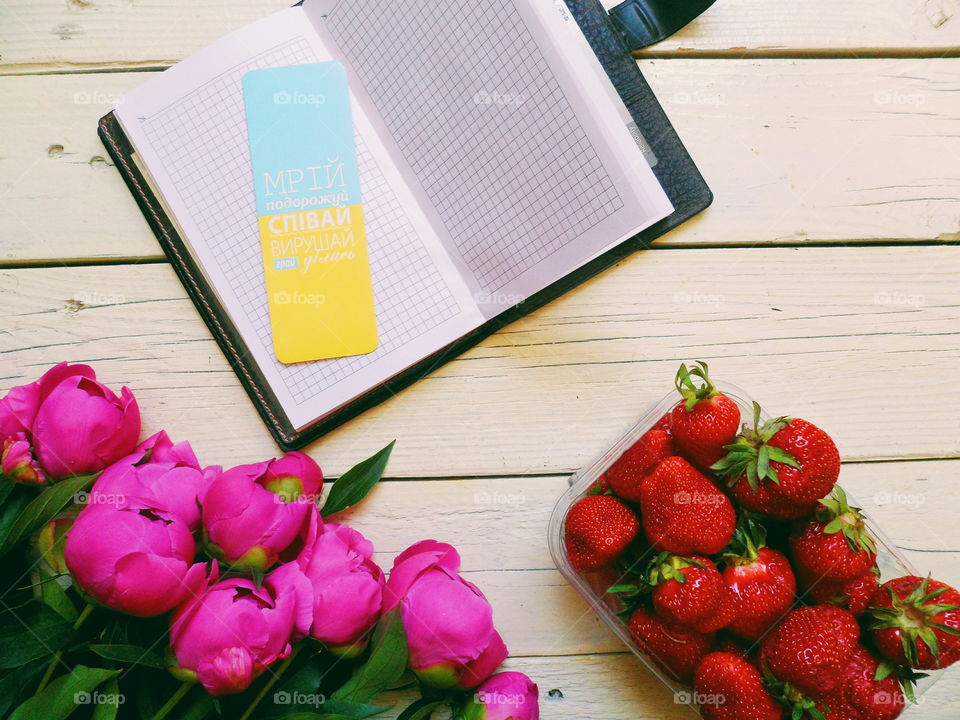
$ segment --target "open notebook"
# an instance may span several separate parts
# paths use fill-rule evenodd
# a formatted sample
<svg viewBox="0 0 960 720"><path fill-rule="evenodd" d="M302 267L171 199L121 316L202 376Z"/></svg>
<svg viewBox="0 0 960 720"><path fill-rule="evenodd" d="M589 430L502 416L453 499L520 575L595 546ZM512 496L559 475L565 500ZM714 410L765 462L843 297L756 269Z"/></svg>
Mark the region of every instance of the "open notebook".
<svg viewBox="0 0 960 720"><path fill-rule="evenodd" d="M307 0L224 37L128 94L101 123L101 135L190 293L281 446L298 447L397 390L510 321L609 265L649 229L657 235L709 204L710 194L597 5L543 0ZM241 82L248 70L331 60L343 62L349 78L380 344L372 354L286 365L275 356L268 313Z"/></svg>

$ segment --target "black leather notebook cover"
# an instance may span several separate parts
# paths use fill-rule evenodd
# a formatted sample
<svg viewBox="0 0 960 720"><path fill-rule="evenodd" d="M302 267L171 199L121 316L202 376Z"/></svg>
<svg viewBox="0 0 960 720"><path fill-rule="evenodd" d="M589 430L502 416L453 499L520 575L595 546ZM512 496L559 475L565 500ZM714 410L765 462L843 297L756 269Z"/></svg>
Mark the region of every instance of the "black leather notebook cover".
<svg viewBox="0 0 960 720"><path fill-rule="evenodd" d="M645 140L659 162L653 170L673 204L676 212L582 267L440 351L428 357L336 411L301 430L292 427L245 344L194 261L185 244L132 159L133 150L113 112L99 121L99 134L149 224L200 313L280 447L287 450L300 448L395 394L472 347L500 329L571 290L710 206L713 196L642 75L626 44L631 40L596 0L565 0L629 110Z"/></svg>

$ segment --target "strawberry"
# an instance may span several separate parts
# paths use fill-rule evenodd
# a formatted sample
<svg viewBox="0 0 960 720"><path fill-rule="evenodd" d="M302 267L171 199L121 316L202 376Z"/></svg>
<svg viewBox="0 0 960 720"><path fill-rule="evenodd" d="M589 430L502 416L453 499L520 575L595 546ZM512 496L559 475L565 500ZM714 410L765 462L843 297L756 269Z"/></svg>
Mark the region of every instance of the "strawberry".
<svg viewBox="0 0 960 720"><path fill-rule="evenodd" d="M753 649L749 643L726 630L719 634L713 651L729 653L735 655L753 663L752 652Z"/></svg>
<svg viewBox="0 0 960 720"><path fill-rule="evenodd" d="M605 476L610 487L619 497L632 502L639 502L641 483L656 467L660 462L673 455L672 440L663 430L651 430L642 436L611 465Z"/></svg>
<svg viewBox="0 0 960 720"><path fill-rule="evenodd" d="M740 422L740 410L736 403L717 389L709 377L707 363L698 362L696 367L689 369L682 363L675 378L675 385L683 400L676 405L669 414L670 427L677 453L704 471L725 456L724 448L736 438ZM701 380L702 384L695 384L694 378Z"/></svg>
<svg viewBox="0 0 960 720"><path fill-rule="evenodd" d="M833 604L845 609L858 618L866 612L872 597L879 585L878 572L875 568L861 576L844 582L808 581L801 575L797 575L801 586L805 588L808 599L818 604Z"/></svg>
<svg viewBox="0 0 960 720"><path fill-rule="evenodd" d="M651 429L665 432L668 436L672 436L671 423L671 412L668 412L663 415Z"/></svg>
<svg viewBox="0 0 960 720"><path fill-rule="evenodd" d="M727 545L735 529L736 517L731 501L710 480L682 458L672 457L662 461L641 486L641 515L646 536L654 547L684 556L692 554L711 555L718 553Z"/></svg>
<svg viewBox="0 0 960 720"><path fill-rule="evenodd" d="M602 495L611 493L611 488L606 474L602 474L593 484L588 491L588 495Z"/></svg>
<svg viewBox="0 0 960 720"><path fill-rule="evenodd" d="M565 545L568 557L574 569L581 573L611 567L626 548L639 534L639 522L632 510L614 497L606 495L588 495L577 502L569 510L565 524Z"/></svg>
<svg viewBox="0 0 960 720"><path fill-rule="evenodd" d="M864 647L858 646L849 659L845 668L841 685L834 693L823 699L830 711L824 713L827 720L838 720L844 716L835 714L842 708L848 708L853 711L852 717L856 720L893 720L901 715L905 707L905 696L893 667L881 661Z"/></svg>
<svg viewBox="0 0 960 720"><path fill-rule="evenodd" d="M737 618L737 606L732 592L724 585L721 593L720 600L713 615L697 624L696 628L699 632L706 633L712 633L729 627Z"/></svg>
<svg viewBox="0 0 960 720"><path fill-rule="evenodd" d="M876 544L865 526L864 519L859 508L849 506L846 494L840 486L836 486L832 497L821 500L815 518L799 526L790 538L791 554L797 574L801 577L829 583L838 583L855 579L866 574L876 563Z"/></svg>
<svg viewBox="0 0 960 720"><path fill-rule="evenodd" d="M728 454L710 468L727 479L733 497L746 509L783 519L797 519L814 512L820 500L831 492L839 476L840 466L839 452L829 435L808 421L783 417L760 424L760 406L754 402L753 429L746 425L735 441L727 447Z"/></svg>
<svg viewBox="0 0 960 720"><path fill-rule="evenodd" d="M855 618L848 612L831 604L796 608L762 640L759 656L760 667L777 680L802 693L817 696L833 691L838 685L844 668L859 642L859 627Z"/></svg>
<svg viewBox="0 0 960 720"><path fill-rule="evenodd" d="M712 652L704 657L695 671L694 682L695 695L702 715L706 720L782 720L782 708L772 697L765 687L760 674L756 667L738 655L725 652Z"/></svg>
<svg viewBox="0 0 960 720"><path fill-rule="evenodd" d="M686 558L662 552L653 562L647 580L653 588L652 601L655 613L669 623L687 626L704 633L719 630L730 615L730 604L729 593L718 570L708 558L697 556Z"/></svg>
<svg viewBox="0 0 960 720"><path fill-rule="evenodd" d="M744 515L741 519L731 544L724 556L725 567L722 573L724 582L732 594L735 618L729 626L731 632L754 643L765 635L770 628L782 619L795 602L796 580L788 560L783 554L766 546L766 528L748 515Z"/></svg>
<svg viewBox="0 0 960 720"><path fill-rule="evenodd" d="M960 592L945 584L929 578L906 576L889 581L876 590L871 600L868 612L873 618L870 628L875 646L880 653L895 664L918 669L932 669L945 668L960 660Z"/></svg>
<svg viewBox="0 0 960 720"><path fill-rule="evenodd" d="M627 626L640 646L652 661L677 681L688 685L692 679L694 671L708 651L714 639L714 635L706 635L684 627L667 623L645 608L641 607L632 613Z"/></svg>

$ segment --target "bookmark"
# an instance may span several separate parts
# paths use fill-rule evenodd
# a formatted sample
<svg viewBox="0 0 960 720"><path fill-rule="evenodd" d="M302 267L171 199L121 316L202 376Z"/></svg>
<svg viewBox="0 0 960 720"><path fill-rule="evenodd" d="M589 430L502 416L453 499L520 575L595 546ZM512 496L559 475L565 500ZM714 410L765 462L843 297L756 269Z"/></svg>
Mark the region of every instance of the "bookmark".
<svg viewBox="0 0 960 720"><path fill-rule="evenodd" d="M284 364L364 354L372 351L379 345L347 77L344 67L337 61L249 71L242 79L269 310L276 356Z"/></svg>

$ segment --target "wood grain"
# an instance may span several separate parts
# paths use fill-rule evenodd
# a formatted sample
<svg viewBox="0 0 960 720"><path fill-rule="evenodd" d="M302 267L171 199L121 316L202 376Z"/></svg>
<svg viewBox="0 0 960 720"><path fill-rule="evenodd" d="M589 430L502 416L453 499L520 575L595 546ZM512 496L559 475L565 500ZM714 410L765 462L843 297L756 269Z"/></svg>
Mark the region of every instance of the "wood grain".
<svg viewBox="0 0 960 720"><path fill-rule="evenodd" d="M167 66L239 27L289 5L285 0L240 0L198 3L182 0L9 0L0 7L0 25L11 30L0 40L0 72L17 73L90 68L105 69ZM681 32L656 46L653 52L676 54L708 52L734 57L780 53L803 54L824 53L855 58L866 53L944 53L960 47L960 23L957 0L853 0L841 4L830 0L723 0ZM603 0L609 8L620 0Z"/></svg>
<svg viewBox="0 0 960 720"><path fill-rule="evenodd" d="M399 477L545 474L573 471L601 451L649 404L666 395L680 360L710 360L716 375L744 387L771 412L806 417L831 431L848 460L960 457L960 403L945 401L945 388L960 386L960 337L956 323L960 247L902 247L673 250L640 253L598 279L501 332L406 391L315 444L311 450L334 475L397 438L391 473ZM142 400L147 426L192 439L203 458L251 461L273 454L275 447L171 269L165 264L23 269L0 272L0 300L9 313L2 327L3 386L24 382L64 358L94 362L108 384L129 384Z"/></svg>
<svg viewBox="0 0 960 720"><path fill-rule="evenodd" d="M659 247L884 241L954 241L960 238L960 178L944 160L960 156L960 136L956 131L960 80L954 60L786 61L651 60L640 64L717 197L712 209L657 242ZM148 79L147 73L36 76L0 78L0 120L7 131L0 138L0 264L160 257L160 249L96 135L96 122L124 92Z"/></svg>

